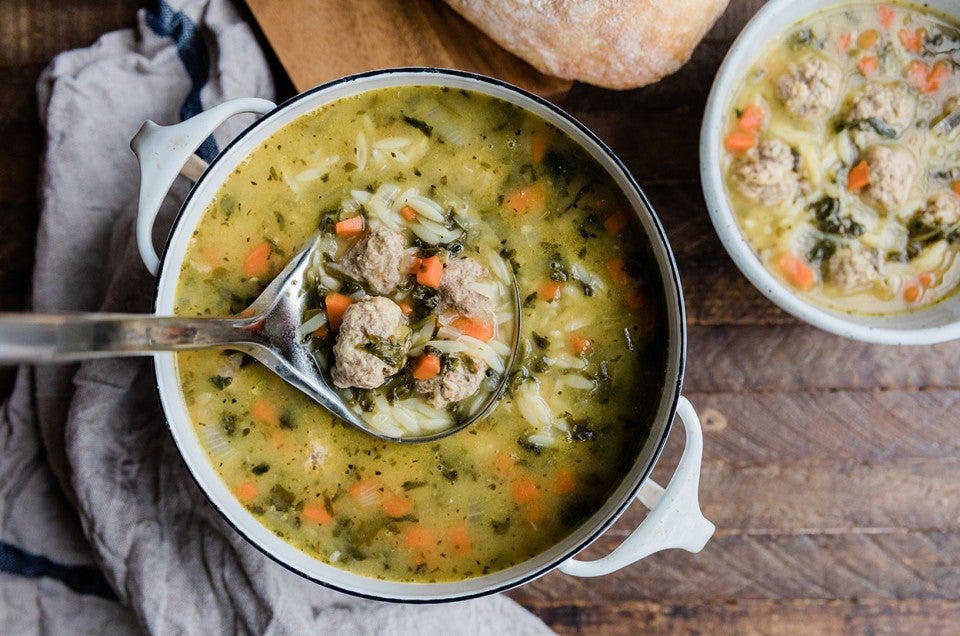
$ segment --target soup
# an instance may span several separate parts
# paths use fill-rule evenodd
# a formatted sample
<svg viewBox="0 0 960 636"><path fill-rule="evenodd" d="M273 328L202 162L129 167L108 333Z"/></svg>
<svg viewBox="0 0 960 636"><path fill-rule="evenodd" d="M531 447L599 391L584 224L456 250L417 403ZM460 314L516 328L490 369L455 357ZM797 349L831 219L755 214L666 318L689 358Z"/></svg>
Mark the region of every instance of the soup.
<svg viewBox="0 0 960 636"><path fill-rule="evenodd" d="M956 66L960 60L960 30L951 18L910 4L853 4L817 13L791 28L757 60L732 103L724 142L723 165L729 199L743 234L766 268L811 302L840 311L873 314L899 313L936 303L953 293L960 282L960 167L960 104Z"/></svg>
<svg viewBox="0 0 960 636"><path fill-rule="evenodd" d="M344 424L248 357L234 352L199 351L177 354L177 366L184 399L200 441L225 483L263 525L310 556L358 574L395 581L434 582L476 577L518 564L554 545L599 509L624 477L647 438L666 377L664 293L653 254L624 197L611 179L581 147L546 122L509 103L473 92L423 87L372 90L329 104L290 123L252 152L227 178L194 231L180 275L175 311L182 315L220 315L241 313L306 239L333 226L330 254L346 253L376 229L363 226L355 236L336 238L336 225L359 211L372 220L370 199L397 188L411 193L383 205L406 238L423 213L402 212L413 196L424 197L445 215L459 211L468 219L461 250L453 242L422 243L410 259L441 255L443 277L456 259L471 258L494 280L501 260L520 288L522 323L520 354L505 396L489 417L451 436L425 444L387 443ZM404 271L390 301L398 305L422 286L419 266ZM313 273L318 308L334 283ZM354 301L377 298L369 281L361 290ZM420 358L412 355L387 383Z"/></svg>

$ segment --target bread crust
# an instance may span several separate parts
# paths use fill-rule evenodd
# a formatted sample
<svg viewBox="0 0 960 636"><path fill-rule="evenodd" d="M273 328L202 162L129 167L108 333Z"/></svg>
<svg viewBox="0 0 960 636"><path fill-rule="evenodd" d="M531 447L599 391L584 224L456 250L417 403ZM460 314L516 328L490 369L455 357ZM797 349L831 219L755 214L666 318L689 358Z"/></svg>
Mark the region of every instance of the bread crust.
<svg viewBox="0 0 960 636"><path fill-rule="evenodd" d="M728 0L444 0L453 8L505 48L517 55L545 74L616 89L634 88L655 82L679 69L689 58L693 50L726 7Z"/></svg>

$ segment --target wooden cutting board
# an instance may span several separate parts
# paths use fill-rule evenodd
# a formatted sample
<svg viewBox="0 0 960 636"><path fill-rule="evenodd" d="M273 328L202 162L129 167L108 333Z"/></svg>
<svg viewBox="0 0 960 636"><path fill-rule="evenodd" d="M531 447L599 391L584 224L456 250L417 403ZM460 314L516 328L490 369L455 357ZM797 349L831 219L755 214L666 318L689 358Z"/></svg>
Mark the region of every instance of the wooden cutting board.
<svg viewBox="0 0 960 636"><path fill-rule="evenodd" d="M424 66L452 68L493 76L550 99L559 99L570 89L572 82L544 75L497 44L440 0L254 0L247 0L248 6L297 90L301 91L346 75L375 69L405 66Z"/></svg>

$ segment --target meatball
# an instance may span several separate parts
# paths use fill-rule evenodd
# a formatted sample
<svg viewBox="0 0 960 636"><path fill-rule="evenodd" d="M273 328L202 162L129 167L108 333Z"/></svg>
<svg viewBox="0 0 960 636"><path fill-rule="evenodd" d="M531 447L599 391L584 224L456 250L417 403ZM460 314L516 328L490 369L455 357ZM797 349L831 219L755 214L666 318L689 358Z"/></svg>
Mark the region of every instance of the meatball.
<svg viewBox="0 0 960 636"><path fill-rule="evenodd" d="M836 64L820 58L811 58L798 67L792 65L789 71L779 78L776 87L777 96L791 113L803 119L810 119L825 116L837 101L843 73Z"/></svg>
<svg viewBox="0 0 960 636"><path fill-rule="evenodd" d="M733 181L739 191L748 198L766 205L777 205L792 197L797 193L799 185L798 175L795 169L795 157L790 147L784 142L778 139L770 139L763 142L756 148L737 158L733 167Z"/></svg>
<svg viewBox="0 0 960 636"><path fill-rule="evenodd" d="M866 151L865 159L870 169L870 182L863 192L868 201L888 211L894 211L905 203L910 195L917 172L917 164L910 151L900 146L876 145Z"/></svg>
<svg viewBox="0 0 960 636"><path fill-rule="evenodd" d="M344 313L337 340L333 348L335 362L330 374L335 385L342 388L351 387L370 389L383 385L388 377L398 372L405 362L410 345L410 331L400 307L390 299L376 296L368 296L353 302Z"/></svg>
<svg viewBox="0 0 960 636"><path fill-rule="evenodd" d="M940 192L929 199L923 210L919 213L918 218L922 225L931 228L941 228L955 224L960 220L960 202L954 194L946 192Z"/></svg>
<svg viewBox="0 0 960 636"><path fill-rule="evenodd" d="M378 294L387 294L393 291L401 281L401 262L404 254L405 242L403 235L386 227L381 226L362 237L347 253L342 260L341 265L348 274L368 285L372 291Z"/></svg>
<svg viewBox="0 0 960 636"><path fill-rule="evenodd" d="M487 317L493 312L493 304L492 300L472 288L472 284L489 277L485 268L478 262L468 257L449 259L445 265L439 288L442 308L451 309L463 315L474 317Z"/></svg>
<svg viewBox="0 0 960 636"><path fill-rule="evenodd" d="M894 84L870 83L859 93L853 99L850 110L849 116L852 121L867 120L874 118L881 121L898 135L902 134L913 119L916 111L916 102L909 92L901 85Z"/></svg>
<svg viewBox="0 0 960 636"><path fill-rule="evenodd" d="M425 395L428 403L437 408L443 408L452 403L460 401L475 394L479 389L485 377L487 366L484 362L459 354L454 354L446 358L443 369L439 375L427 380L415 380L415 388L417 392Z"/></svg>
<svg viewBox="0 0 960 636"><path fill-rule="evenodd" d="M839 248L829 259L826 264L826 279L846 290L860 289L871 285L881 277L877 264L877 258L875 252L868 250L858 243L850 246Z"/></svg>

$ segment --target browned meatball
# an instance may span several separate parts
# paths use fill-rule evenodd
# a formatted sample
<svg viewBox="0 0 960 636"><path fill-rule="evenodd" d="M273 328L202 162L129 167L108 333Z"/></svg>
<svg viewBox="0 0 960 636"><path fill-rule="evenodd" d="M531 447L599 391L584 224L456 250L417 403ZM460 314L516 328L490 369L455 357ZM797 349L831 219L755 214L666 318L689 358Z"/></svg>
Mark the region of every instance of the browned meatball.
<svg viewBox="0 0 960 636"><path fill-rule="evenodd" d="M437 408L443 408L452 403L460 401L475 394L479 389L485 377L487 366L484 362L459 354L455 354L447 357L444 363L444 369L436 376L428 380L415 380L415 388L417 392L425 395L428 403Z"/></svg>
<svg viewBox="0 0 960 636"><path fill-rule="evenodd" d="M784 142L778 139L769 139L764 141L757 147L734 161L732 178L737 189L745 196L764 205L777 205L793 197L798 192L799 182L797 173L794 169L796 160L790 147Z"/></svg>
<svg viewBox="0 0 960 636"><path fill-rule="evenodd" d="M792 66L788 72L779 78L776 87L777 95L791 113L803 119L810 119L825 116L837 101L842 79L842 72L836 64L820 58L811 58L799 66Z"/></svg>
<svg viewBox="0 0 960 636"><path fill-rule="evenodd" d="M910 151L902 146L876 145L866 150L865 157L870 169L870 183L864 190L864 196L871 203L888 211L894 211L905 203L909 197L917 174L917 166L916 161Z"/></svg>
<svg viewBox="0 0 960 636"><path fill-rule="evenodd" d="M898 135L902 134L914 117L916 109L916 100L904 87L898 84L885 84L873 82L869 84L855 96L851 104L849 118L853 121L860 121L874 119L879 120Z"/></svg>
<svg viewBox="0 0 960 636"><path fill-rule="evenodd" d="M881 277L877 264L878 259L876 253L863 247L858 242L850 246L839 248L829 259L826 264L826 278L830 281L846 290L858 289L868 287Z"/></svg>
<svg viewBox="0 0 960 636"><path fill-rule="evenodd" d="M493 303L491 299L471 288L471 284L489 279L488 272L479 262L467 257L449 259L445 265L439 288L441 296L441 304L444 309L451 309L463 315L475 317L487 317L493 312Z"/></svg>
<svg viewBox="0 0 960 636"><path fill-rule="evenodd" d="M382 386L390 376L398 372L406 361L406 354L410 346L410 332L406 319L398 305L388 298L373 296L368 296L355 301L345 311L334 348L335 363L330 372L335 385L342 388L351 387L370 389Z"/></svg>
<svg viewBox="0 0 960 636"><path fill-rule="evenodd" d="M366 283L373 292L380 294L390 294L401 281L401 263L404 255L405 243L403 235L386 227L381 226L362 237L347 253L343 258L341 264L348 273L355 278Z"/></svg>

